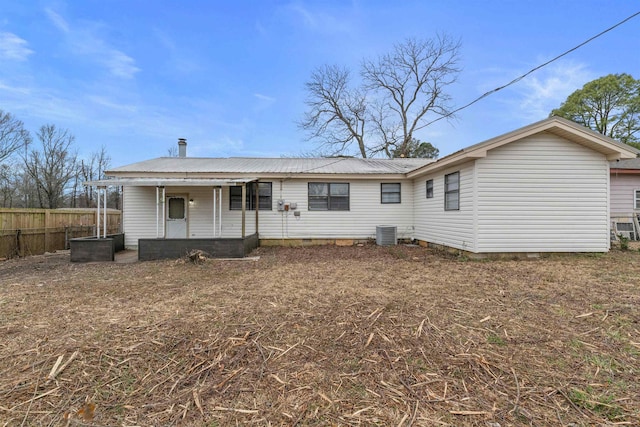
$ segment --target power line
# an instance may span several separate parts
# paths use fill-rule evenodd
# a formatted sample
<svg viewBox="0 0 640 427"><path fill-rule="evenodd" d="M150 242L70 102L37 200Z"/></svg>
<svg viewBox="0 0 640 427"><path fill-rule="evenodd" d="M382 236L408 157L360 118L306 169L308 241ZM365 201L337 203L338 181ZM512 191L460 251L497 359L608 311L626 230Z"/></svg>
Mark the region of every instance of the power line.
<svg viewBox="0 0 640 427"><path fill-rule="evenodd" d="M469 107L488 96L497 92L509 86L518 82L527 76L576 50L628 21L637 16L640 15L640 10L630 16L590 38L576 46L568 50L546 62L540 65L539 65L504 85L487 92L470 102L443 116L441 116L426 124L425 127L442 119L449 117L458 112Z"/></svg>

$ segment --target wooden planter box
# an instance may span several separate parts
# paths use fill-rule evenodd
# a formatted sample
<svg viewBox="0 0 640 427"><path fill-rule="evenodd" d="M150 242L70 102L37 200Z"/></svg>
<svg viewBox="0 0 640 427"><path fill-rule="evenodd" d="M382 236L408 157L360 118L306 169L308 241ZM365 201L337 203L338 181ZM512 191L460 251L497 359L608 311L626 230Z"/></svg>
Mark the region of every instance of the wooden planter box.
<svg viewBox="0 0 640 427"><path fill-rule="evenodd" d="M177 259L186 256L191 250L201 250L213 258L241 258L246 256L254 249L258 247L258 235L254 234L243 238L220 238L210 239L206 238L190 239L138 239L138 259L142 261L165 259Z"/></svg>
<svg viewBox="0 0 640 427"><path fill-rule="evenodd" d="M109 261L114 261L116 252L124 250L124 233L109 235L105 238L89 237L70 239L70 258L71 262L86 262Z"/></svg>

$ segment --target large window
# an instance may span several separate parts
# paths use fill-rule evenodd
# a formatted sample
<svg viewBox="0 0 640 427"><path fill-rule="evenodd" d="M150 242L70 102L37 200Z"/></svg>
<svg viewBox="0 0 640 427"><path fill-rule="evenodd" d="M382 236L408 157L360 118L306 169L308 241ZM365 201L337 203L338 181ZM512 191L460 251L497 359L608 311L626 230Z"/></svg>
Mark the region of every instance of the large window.
<svg viewBox="0 0 640 427"><path fill-rule="evenodd" d="M447 175L445 175L445 183L444 187L445 191L444 193L445 199L445 210L459 210L459 190L460 186L459 177L459 172L455 172Z"/></svg>
<svg viewBox="0 0 640 427"><path fill-rule="evenodd" d="M426 181L426 198L432 198L434 197L433 188L433 179L431 179Z"/></svg>
<svg viewBox="0 0 640 427"><path fill-rule="evenodd" d="M308 210L340 210L345 211L349 210L349 183L334 183L308 182Z"/></svg>
<svg viewBox="0 0 640 427"><path fill-rule="evenodd" d="M259 210L272 210L272 182L258 182L259 202ZM230 210L242 210L242 186L230 186ZM246 210L255 210L256 198L256 183L251 183L246 185Z"/></svg>
<svg viewBox="0 0 640 427"><path fill-rule="evenodd" d="M639 210L640 210L640 190L634 190L634 209Z"/></svg>
<svg viewBox="0 0 640 427"><path fill-rule="evenodd" d="M401 183L381 183L381 203L384 204L401 203Z"/></svg>

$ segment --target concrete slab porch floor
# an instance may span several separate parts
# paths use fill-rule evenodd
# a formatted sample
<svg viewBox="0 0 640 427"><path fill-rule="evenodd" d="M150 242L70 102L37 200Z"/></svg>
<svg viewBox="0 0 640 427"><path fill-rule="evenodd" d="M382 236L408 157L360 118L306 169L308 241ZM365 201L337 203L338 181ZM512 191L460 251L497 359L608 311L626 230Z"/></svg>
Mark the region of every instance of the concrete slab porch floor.
<svg viewBox="0 0 640 427"><path fill-rule="evenodd" d="M115 253L114 256L114 262L117 263L134 263L138 261L138 251L136 250L123 250L125 251L120 251Z"/></svg>

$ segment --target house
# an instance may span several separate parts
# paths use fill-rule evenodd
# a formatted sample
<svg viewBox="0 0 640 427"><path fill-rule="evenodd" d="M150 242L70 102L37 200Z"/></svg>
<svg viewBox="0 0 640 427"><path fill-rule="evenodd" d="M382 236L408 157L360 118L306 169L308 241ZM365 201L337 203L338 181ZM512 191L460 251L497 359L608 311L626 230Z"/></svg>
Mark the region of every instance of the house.
<svg viewBox="0 0 640 427"><path fill-rule="evenodd" d="M602 252L609 250L609 161L636 158L636 150L564 119L553 117L459 151L436 161L425 159L288 158L272 159L250 158L191 158L186 156L186 141L179 140L179 157L153 159L117 168L107 172L112 179L87 183L94 186L118 185L123 187L123 224L126 247L138 247L141 259L174 256L192 247L217 252L215 245L236 240L238 247L250 248L259 244L341 243L374 238L380 224L395 227L398 237L475 253Z"/></svg>
<svg viewBox="0 0 640 427"><path fill-rule="evenodd" d="M638 240L640 235L640 225L637 220L640 215L640 158L625 160L618 160L610 162L610 180L611 202L610 214L612 223L612 228L616 235L620 234L631 239Z"/></svg>

